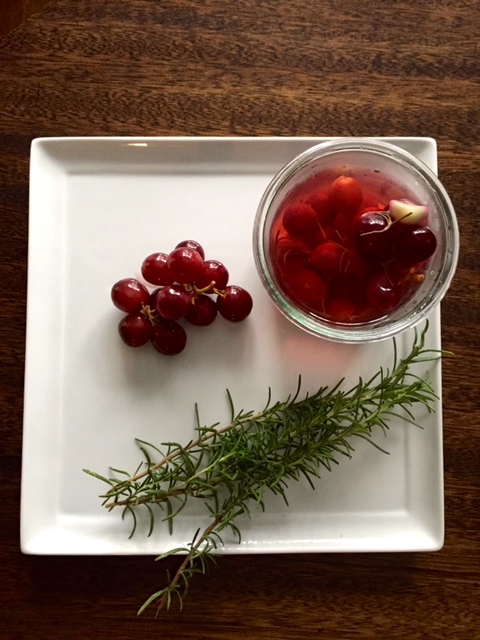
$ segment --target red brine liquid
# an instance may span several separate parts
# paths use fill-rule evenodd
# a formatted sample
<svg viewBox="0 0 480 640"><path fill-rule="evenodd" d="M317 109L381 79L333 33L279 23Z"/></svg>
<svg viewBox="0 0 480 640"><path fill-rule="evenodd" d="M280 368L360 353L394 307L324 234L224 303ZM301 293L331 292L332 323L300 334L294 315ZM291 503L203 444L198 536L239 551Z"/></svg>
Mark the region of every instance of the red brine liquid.
<svg viewBox="0 0 480 640"><path fill-rule="evenodd" d="M382 318L396 309L411 297L424 280L431 259L437 247L436 236L429 226L429 213L426 207L409 199L410 194L379 175L366 178L343 175L337 177L325 174L319 175L296 187L281 204L271 229L270 256L278 285L291 302L314 316L338 323L364 323Z"/></svg>

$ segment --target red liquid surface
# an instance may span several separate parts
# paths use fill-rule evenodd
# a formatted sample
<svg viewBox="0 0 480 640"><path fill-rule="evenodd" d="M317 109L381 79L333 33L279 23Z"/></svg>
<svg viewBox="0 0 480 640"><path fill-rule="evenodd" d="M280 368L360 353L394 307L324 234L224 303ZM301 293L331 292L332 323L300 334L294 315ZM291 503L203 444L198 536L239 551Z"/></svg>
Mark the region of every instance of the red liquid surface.
<svg viewBox="0 0 480 640"><path fill-rule="evenodd" d="M428 215L417 225L392 220L388 211L390 199L408 199L408 194L376 175L375 180L325 176L317 176L294 190L280 206L272 226L270 242L270 255L277 283L286 296L296 305L315 316L339 323L360 323L372 321L387 315L408 300L424 280L426 271L436 246L436 238L428 227Z"/></svg>

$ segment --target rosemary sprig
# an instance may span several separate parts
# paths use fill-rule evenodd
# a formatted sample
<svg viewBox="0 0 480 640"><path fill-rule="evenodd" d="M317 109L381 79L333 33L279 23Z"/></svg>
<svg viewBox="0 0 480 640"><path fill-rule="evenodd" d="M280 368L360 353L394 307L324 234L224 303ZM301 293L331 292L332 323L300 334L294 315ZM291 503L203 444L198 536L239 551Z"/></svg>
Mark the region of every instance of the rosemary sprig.
<svg viewBox="0 0 480 640"><path fill-rule="evenodd" d="M136 509L142 507L147 511L150 523L149 536L154 531L155 519L154 507L158 507L172 532L174 519L192 498L202 501L211 519L210 523L203 531L199 529L187 547L175 548L159 556L158 560L177 554L186 554L176 573L166 586L151 596L139 610L139 614L155 601L159 609L171 606L173 594L177 596L182 604L191 578L197 573L205 573L208 560L212 560L218 545L223 544L222 532L229 529L240 542L241 534L237 524L238 516L249 515L251 506L255 504L265 509L264 498L268 491L281 496L288 505L286 492L290 481L305 477L312 488L322 469L330 470L340 456L351 457L354 451L353 437L362 438L379 448L372 438L375 427L386 433L391 419L397 416L418 427L412 408L419 405L432 412L436 395L428 380L415 374L411 367L417 363L440 358L440 352L424 347L428 323L421 332L416 332L410 353L399 360L395 340L392 369L381 369L367 381L361 379L347 391L342 388L342 381L332 388L322 387L316 393L300 398L300 380L295 394L285 400L272 403L270 393L266 406L259 412L236 410L231 395L227 392L231 413L230 422L222 428L217 424L202 427L197 410L196 439L184 445L172 442L163 444L161 449L142 440L136 440L145 458L133 474L113 468L123 478L107 478L89 470L85 472L107 483L111 488L101 496L106 509L122 508L124 517L128 512L133 518L132 536L137 526ZM151 456L159 456L155 463Z"/></svg>

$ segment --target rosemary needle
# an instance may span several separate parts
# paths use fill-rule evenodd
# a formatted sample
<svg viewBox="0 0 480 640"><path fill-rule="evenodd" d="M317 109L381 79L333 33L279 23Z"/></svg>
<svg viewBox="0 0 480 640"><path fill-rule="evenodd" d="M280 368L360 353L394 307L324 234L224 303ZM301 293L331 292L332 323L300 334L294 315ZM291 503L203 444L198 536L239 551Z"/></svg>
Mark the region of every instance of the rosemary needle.
<svg viewBox="0 0 480 640"><path fill-rule="evenodd" d="M132 536L137 526L136 509L147 509L150 523L149 535L153 532L157 514L167 521L171 533L175 519L192 497L202 502L211 520L204 530L199 529L186 547L172 549L156 559L160 560L176 554L186 554L176 573L164 588L150 596L140 609L139 614L155 601L159 609L171 606L173 596L178 596L181 607L191 578L197 573L205 573L208 561L213 559L218 546L223 543L222 532L230 530L240 542L241 533L237 524L239 515L250 515L251 505L258 505L264 510L264 498L267 491L280 495L288 505L286 492L290 481L306 478L311 487L323 468L329 471L341 456L351 457L354 451L352 441L355 437L364 439L379 448L372 440L373 430L388 431L390 418L401 416L403 420L415 425L414 407L420 405L432 412L436 395L428 380L417 376L412 368L416 363L440 358L441 352L424 347L428 323L421 332L416 331L410 353L399 360L395 340L392 369L381 369L367 381L360 380L348 390L343 390L342 381L332 388L323 387L313 394L300 398L300 380L295 395L283 401L272 402L270 396L264 409L259 412L236 410L231 395L227 391L231 412L230 422L225 426L201 426L197 411L197 439L186 444L166 443L159 447L144 441L136 440L144 458L133 474L115 469L120 478L107 478L89 470L85 472L107 483L110 489L100 497L109 511L119 507L133 518Z"/></svg>

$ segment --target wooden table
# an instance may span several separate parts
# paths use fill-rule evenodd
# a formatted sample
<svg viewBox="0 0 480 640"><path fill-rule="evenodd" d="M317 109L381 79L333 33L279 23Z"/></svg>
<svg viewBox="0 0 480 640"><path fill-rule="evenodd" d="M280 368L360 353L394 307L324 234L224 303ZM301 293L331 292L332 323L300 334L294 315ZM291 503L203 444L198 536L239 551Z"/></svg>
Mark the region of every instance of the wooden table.
<svg viewBox="0 0 480 640"><path fill-rule="evenodd" d="M360 2L356 1L220 0L52 0L0 42L0 315L0 377L2 522L0 544L3 583L1 599L0 638L9 640L161 637L165 638L276 639L316 637L338 639L429 638L480 639L480 414L478 396L480 369L479 225L480 145L480 6L469 0ZM149 557L35 557L20 554L19 529L30 143L34 137L81 135L431 136L438 141L439 174L456 207L462 236L461 254L456 278L442 305L444 347L456 353L443 366L446 542L437 553L224 557L208 577L194 582L184 612L135 617L140 598L158 588L158 575Z"/></svg>

